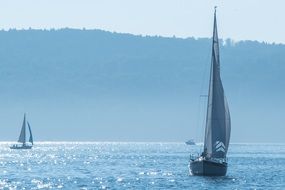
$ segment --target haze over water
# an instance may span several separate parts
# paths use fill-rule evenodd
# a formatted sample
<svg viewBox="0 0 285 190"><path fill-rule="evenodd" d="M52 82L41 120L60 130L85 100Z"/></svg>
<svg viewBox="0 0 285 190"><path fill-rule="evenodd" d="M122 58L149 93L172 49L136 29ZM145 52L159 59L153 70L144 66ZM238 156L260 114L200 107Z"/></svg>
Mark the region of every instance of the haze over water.
<svg viewBox="0 0 285 190"><path fill-rule="evenodd" d="M52 0L30 1L11 0L1 2L0 23L0 117L1 124L0 141L0 189L174 189L285 189L284 96L285 48L284 1L241 0L236 2L223 0L192 1L186 0L173 1L165 0L150 1L112 0L105 1L87 0L80 1L66 0ZM201 153L202 145L188 146L181 142L191 138L195 140L204 138L206 100L200 97L208 97L208 86L211 57L211 42L219 42L218 38L212 40L213 10L218 5L218 27L220 40L221 66L216 70L220 72L229 102L232 121L231 143L229 147L227 176L221 177L202 177L190 175L188 169L190 153ZM27 113L36 140L49 140L54 142L36 142L32 150L12 150L8 147L14 143L7 140L17 140L24 113ZM56 140L95 141L125 141L123 142L55 142ZM235 142L282 142L273 144L235 144ZM25 143L25 132L21 132L19 142ZM150 141L163 141L157 143Z"/></svg>
<svg viewBox="0 0 285 190"><path fill-rule="evenodd" d="M188 172L188 161L190 152L195 153L201 149L201 145L188 146L183 143L131 143L85 142L37 142L32 150L19 150L21 151L10 150L8 141L0 143L0 189L46 189L50 188L55 189L273 189L283 189L285 184L285 144L231 144L229 151L229 164L227 177L206 177L190 176Z"/></svg>

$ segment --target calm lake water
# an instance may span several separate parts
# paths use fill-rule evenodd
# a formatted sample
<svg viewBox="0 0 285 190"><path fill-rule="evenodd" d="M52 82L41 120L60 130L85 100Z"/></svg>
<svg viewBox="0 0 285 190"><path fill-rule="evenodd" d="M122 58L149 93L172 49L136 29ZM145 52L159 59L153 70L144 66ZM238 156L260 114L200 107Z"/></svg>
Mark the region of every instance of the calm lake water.
<svg viewBox="0 0 285 190"><path fill-rule="evenodd" d="M285 189L285 144L231 144L229 152L229 165L227 177L201 177L189 175L188 168L189 152L195 153L200 150L202 146L188 146L183 143L84 143L57 142L38 142L32 150L10 150L8 141L0 143L0 189L165 189L265 189Z"/></svg>

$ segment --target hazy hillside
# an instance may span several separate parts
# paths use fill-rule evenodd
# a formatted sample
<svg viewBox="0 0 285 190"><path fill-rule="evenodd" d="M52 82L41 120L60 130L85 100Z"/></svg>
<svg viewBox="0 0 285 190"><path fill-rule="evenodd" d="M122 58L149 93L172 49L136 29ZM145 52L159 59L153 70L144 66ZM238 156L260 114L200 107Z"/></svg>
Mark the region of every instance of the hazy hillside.
<svg viewBox="0 0 285 190"><path fill-rule="evenodd" d="M198 98L202 94L207 93L210 63L211 45L210 39L186 39L136 36L128 34L113 33L97 30L80 30L64 29L60 30L21 30L0 31L0 100L1 106L0 113L3 126L9 126L8 130L0 132L0 137L4 140L17 138L23 112L28 112L36 132L38 140L160 140L183 141L191 137L200 138L203 132L201 119L205 100ZM277 142L284 141L280 131L285 132L283 122L285 87L284 73L285 69L285 45L277 45L248 41L233 43L229 40L221 43L221 61L222 77L232 113L233 133L233 140L237 142L251 141L266 142L272 141ZM269 132L271 137L266 137Z"/></svg>

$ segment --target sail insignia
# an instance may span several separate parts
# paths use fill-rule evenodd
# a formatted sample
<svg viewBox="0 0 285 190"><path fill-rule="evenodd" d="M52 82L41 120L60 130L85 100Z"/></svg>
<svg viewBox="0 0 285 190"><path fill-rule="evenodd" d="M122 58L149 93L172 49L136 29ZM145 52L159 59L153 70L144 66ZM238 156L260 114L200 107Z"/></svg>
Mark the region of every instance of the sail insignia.
<svg viewBox="0 0 285 190"><path fill-rule="evenodd" d="M216 140L215 147L215 151L217 152L222 151L220 152L225 152L225 146L223 142L217 141Z"/></svg>

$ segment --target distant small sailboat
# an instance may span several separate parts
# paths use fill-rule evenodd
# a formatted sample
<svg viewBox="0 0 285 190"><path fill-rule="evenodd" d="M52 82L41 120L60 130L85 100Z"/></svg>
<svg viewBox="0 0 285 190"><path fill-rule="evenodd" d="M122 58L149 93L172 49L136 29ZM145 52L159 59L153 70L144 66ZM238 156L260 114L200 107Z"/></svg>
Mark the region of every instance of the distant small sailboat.
<svg viewBox="0 0 285 190"><path fill-rule="evenodd" d="M230 115L220 76L220 70L219 47L216 18L216 10L215 8L214 19L214 23L212 51L211 76L210 77L208 99L207 111L206 124L204 144L204 150L200 156L190 156L190 166L189 170L192 175L200 175L217 176L221 176L226 175L227 169L227 160L226 156L228 149L230 137L231 126Z"/></svg>
<svg viewBox="0 0 285 190"><path fill-rule="evenodd" d="M20 134L18 141L18 142L22 144L15 144L9 148L12 149L31 149L33 145L33 137L31 129L29 122L26 122L26 115L25 113L24 118ZM29 136L29 140L27 143L26 138L26 125L28 126L29 132L30 138Z"/></svg>
<svg viewBox="0 0 285 190"><path fill-rule="evenodd" d="M192 139L189 140L184 143L187 145L196 145L195 141Z"/></svg>

